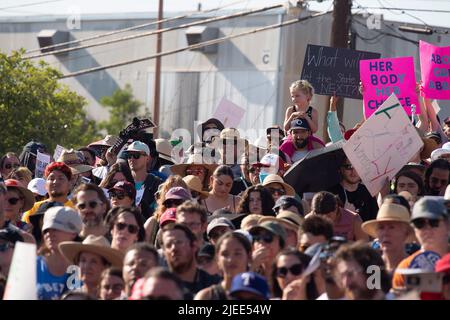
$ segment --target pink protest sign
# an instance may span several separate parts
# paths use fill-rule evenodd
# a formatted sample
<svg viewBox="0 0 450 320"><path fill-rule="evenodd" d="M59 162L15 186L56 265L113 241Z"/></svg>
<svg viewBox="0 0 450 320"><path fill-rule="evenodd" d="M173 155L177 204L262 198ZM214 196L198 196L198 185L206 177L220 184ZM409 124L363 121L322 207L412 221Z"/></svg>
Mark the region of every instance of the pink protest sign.
<svg viewBox="0 0 450 320"><path fill-rule="evenodd" d="M423 91L425 97L435 99L450 100L450 46L446 47L438 47L423 41L420 41L420 60Z"/></svg>
<svg viewBox="0 0 450 320"><path fill-rule="evenodd" d="M396 95L408 115L411 115L411 106L415 104L416 108L415 114L419 113L418 102L418 96L416 92L416 83L414 71L414 62L413 57L400 57L398 58L392 58L365 60L360 60L360 76L364 89L363 95L364 107L364 114L366 119L370 117L393 92Z"/></svg>

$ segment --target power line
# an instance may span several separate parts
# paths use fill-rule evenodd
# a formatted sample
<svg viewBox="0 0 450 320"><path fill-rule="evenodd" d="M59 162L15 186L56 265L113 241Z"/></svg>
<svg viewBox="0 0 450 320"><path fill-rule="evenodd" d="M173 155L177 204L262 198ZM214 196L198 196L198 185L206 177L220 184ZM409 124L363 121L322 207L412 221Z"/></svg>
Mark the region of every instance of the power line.
<svg viewBox="0 0 450 320"><path fill-rule="evenodd" d="M191 23L188 23L173 27L160 29L148 32L146 32L121 38L100 42L89 44L71 48L57 50L39 54L23 58L25 59L32 59L54 54L64 53L87 48L110 44L122 41L130 40L142 37L159 34L170 31L172 31L192 26L198 25L230 19L232 18L244 16L266 11L281 7L284 5L282 4L279 4L254 10L244 11L237 13L229 15L219 16L219 17L196 21Z"/></svg>
<svg viewBox="0 0 450 320"><path fill-rule="evenodd" d="M176 16L177 17L168 18L156 21L150 23L146 23L134 26L100 34L89 37L84 38L47 46L26 51L25 54L30 54L35 52L39 52L42 50L52 49L81 42L98 39L100 38L131 31L147 27L161 23L165 23L181 19L190 17L195 15L207 13L219 10L238 3L245 1L246 0L240 0L225 5L210 9L198 12L194 12L189 14Z"/></svg>
<svg viewBox="0 0 450 320"><path fill-rule="evenodd" d="M401 36L394 34L378 30L372 30L380 34L384 34L383 35L392 37L397 38L404 41L409 42L417 46L419 45L419 42L408 38L403 36ZM368 29L366 24L362 23L356 19L353 20L353 21L367 28ZM365 39L358 35L360 38L364 40ZM390 27L387 25L386 25L386 26Z"/></svg>
<svg viewBox="0 0 450 320"><path fill-rule="evenodd" d="M380 10L399 11L405 11L422 12L441 13L450 13L450 10L441 10L431 9L427 9L399 8L394 8L380 7L362 6L360 5L356 8L367 9L376 9Z"/></svg>
<svg viewBox="0 0 450 320"><path fill-rule="evenodd" d="M200 48L210 45L217 44L227 40L248 35L263 31L282 27L301 22L306 20L325 15L333 11L324 11L326 12L317 13L306 17L293 19L275 24L255 29L245 32L212 40L201 42L197 44L191 45L173 50L163 52L149 56L108 65L91 68L72 73L67 74L60 77L62 79L86 74L112 68L153 59L157 57L160 57L173 54L184 51L189 50Z"/></svg>

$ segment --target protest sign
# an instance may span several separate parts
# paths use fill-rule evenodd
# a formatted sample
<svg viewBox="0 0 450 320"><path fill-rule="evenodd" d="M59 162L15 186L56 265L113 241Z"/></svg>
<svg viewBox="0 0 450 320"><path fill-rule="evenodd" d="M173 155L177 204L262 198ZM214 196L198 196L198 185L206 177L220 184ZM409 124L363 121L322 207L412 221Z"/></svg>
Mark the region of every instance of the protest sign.
<svg viewBox="0 0 450 320"><path fill-rule="evenodd" d="M44 172L46 167L50 162L50 155L42 153L41 154L38 150L37 152L36 160L35 173L35 177L37 178L41 178L44 176Z"/></svg>
<svg viewBox="0 0 450 320"><path fill-rule="evenodd" d="M438 47L423 41L420 41L419 45L420 51L420 59L422 83L424 96L431 99L435 99L450 100L450 46L446 47Z"/></svg>
<svg viewBox="0 0 450 320"><path fill-rule="evenodd" d="M351 137L345 144L343 148L346 155L356 170L360 177L373 197L383 188L387 178L392 179L399 171L421 148L423 144L422 140L409 119L396 96L392 94L379 108Z"/></svg>
<svg viewBox="0 0 450 320"><path fill-rule="evenodd" d="M360 66L359 61L365 59L376 59L382 56L378 53L359 51L349 49L312 45L309 44L307 47L301 75L301 79L307 80L313 85L316 94L325 95L333 95L357 99L362 99L359 89L360 76L359 69Z"/></svg>
<svg viewBox="0 0 450 320"><path fill-rule="evenodd" d="M416 90L416 83L414 71L414 61L412 57L401 57L399 58L391 58L360 61L361 80L364 88L364 114L366 119L370 117L382 104L390 95L394 93L409 116L411 114L411 106L416 105L416 114L420 113L418 97Z"/></svg>
<svg viewBox="0 0 450 320"><path fill-rule="evenodd" d="M245 113L245 109L238 106L232 102L223 97L220 102L213 116L213 118L220 120L223 124L225 128L237 128Z"/></svg>
<svg viewBox="0 0 450 320"><path fill-rule="evenodd" d="M54 161L58 161L59 158L63 151L66 150L65 148L59 145L57 145L54 152L53 157Z"/></svg>
<svg viewBox="0 0 450 320"><path fill-rule="evenodd" d="M20 242L16 242L9 273L4 295L3 300L37 300L37 293L36 282L37 278L36 255L36 245L34 244Z"/></svg>

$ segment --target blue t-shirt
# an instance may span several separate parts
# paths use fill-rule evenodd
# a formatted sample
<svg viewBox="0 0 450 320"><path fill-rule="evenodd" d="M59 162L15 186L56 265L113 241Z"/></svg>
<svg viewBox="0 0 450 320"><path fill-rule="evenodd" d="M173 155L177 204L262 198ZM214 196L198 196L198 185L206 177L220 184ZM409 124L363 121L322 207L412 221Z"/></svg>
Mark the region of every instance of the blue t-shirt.
<svg viewBox="0 0 450 320"><path fill-rule="evenodd" d="M69 277L68 272L61 276L56 276L52 275L48 269L45 258L42 256L37 256L37 295L39 300L59 300L63 293L68 290L67 285L67 281Z"/></svg>

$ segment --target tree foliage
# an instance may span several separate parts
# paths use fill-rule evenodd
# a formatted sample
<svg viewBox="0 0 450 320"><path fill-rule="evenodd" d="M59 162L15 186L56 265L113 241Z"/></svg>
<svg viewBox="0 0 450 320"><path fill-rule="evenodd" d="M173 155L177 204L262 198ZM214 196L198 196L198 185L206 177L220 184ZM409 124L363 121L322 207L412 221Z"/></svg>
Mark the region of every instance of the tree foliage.
<svg viewBox="0 0 450 320"><path fill-rule="evenodd" d="M32 139L41 141L52 151L57 144L67 147L79 147L84 146L99 138L94 121L87 119L85 110L86 100L75 92L70 90L68 86L58 81L61 73L43 61L34 63L30 60L24 60L22 56L24 51L14 52L9 56L0 52L0 126L1 130L0 149L0 154L10 151L20 152L23 146Z"/></svg>
<svg viewBox="0 0 450 320"><path fill-rule="evenodd" d="M131 86L127 84L124 89L116 89L111 96L103 97L100 101L100 103L109 110L110 120L99 123L99 129L106 130L109 134L118 135L121 130L131 123L134 117L140 117L139 110L142 105L140 101L134 98Z"/></svg>

